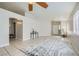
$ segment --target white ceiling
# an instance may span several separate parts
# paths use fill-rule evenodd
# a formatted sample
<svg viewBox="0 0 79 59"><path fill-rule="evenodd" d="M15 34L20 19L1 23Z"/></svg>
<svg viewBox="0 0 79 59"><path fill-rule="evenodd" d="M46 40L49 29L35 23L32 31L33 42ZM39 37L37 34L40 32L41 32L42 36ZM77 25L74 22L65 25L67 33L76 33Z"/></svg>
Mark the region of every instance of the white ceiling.
<svg viewBox="0 0 79 59"><path fill-rule="evenodd" d="M22 2L0 2L0 7L8 10L13 12L18 13L22 15L24 15L26 7L26 3Z"/></svg>
<svg viewBox="0 0 79 59"><path fill-rule="evenodd" d="M34 13L29 12L28 9L28 3L26 2L0 2L0 7L14 12L18 13L23 15L26 14L26 16L38 19L52 19L58 17L63 17L68 18L69 17L71 13L74 8L74 6L77 4L74 2L47 2L48 4L48 8L45 9L41 7L35 6L37 5L32 6L34 7L33 12Z"/></svg>

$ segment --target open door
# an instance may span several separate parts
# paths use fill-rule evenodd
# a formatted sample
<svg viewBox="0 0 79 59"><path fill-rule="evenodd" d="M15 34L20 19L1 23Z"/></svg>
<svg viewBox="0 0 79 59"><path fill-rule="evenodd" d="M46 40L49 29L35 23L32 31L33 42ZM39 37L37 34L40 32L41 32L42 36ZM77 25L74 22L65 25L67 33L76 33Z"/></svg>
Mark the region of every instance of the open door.
<svg viewBox="0 0 79 59"><path fill-rule="evenodd" d="M18 40L22 40L23 38L23 21L21 20L15 19L17 18L9 18L9 38L10 40L8 41Z"/></svg>

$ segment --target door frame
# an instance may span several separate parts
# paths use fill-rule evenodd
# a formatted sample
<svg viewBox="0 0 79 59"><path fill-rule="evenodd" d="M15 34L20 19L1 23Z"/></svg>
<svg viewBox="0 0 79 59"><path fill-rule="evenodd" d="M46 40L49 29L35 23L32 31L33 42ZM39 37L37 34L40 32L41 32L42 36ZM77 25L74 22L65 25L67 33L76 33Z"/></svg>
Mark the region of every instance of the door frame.
<svg viewBox="0 0 79 59"><path fill-rule="evenodd" d="M51 21L51 35L60 36L61 35L61 22L59 21ZM58 30L59 33L57 34L53 34L53 25L58 25L60 28L59 32Z"/></svg>
<svg viewBox="0 0 79 59"><path fill-rule="evenodd" d="M18 39L16 38L17 36L17 31L16 33L17 29L18 28L16 28L18 24L16 23L19 21L21 21L22 23L22 37L21 42L23 40L23 20L19 20L16 18L10 17L9 20L9 43L10 41L11 37L10 39L10 34L13 34L11 33L10 32L10 25L11 27L10 20L12 20L13 18L14 22L12 22L16 24L15 25L13 29L14 33L13 33L16 37L12 39L14 40Z"/></svg>

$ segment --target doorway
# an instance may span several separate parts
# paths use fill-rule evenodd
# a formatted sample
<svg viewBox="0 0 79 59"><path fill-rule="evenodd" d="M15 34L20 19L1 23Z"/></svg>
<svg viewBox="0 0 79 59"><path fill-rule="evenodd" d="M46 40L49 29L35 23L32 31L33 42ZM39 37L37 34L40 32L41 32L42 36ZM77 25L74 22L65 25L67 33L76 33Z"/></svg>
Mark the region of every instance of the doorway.
<svg viewBox="0 0 79 59"><path fill-rule="evenodd" d="M9 42L16 40L22 40L23 38L23 21L21 20L19 20L15 18L9 18Z"/></svg>
<svg viewBox="0 0 79 59"><path fill-rule="evenodd" d="M51 35L61 35L61 22L57 21L52 21L51 26Z"/></svg>

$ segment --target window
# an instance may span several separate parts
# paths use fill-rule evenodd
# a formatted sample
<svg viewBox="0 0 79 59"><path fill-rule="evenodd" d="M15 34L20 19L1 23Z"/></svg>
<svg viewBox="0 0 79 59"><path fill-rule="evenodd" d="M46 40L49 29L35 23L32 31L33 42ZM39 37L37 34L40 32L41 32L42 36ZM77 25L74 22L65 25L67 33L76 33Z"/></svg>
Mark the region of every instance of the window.
<svg viewBox="0 0 79 59"><path fill-rule="evenodd" d="M73 17L73 26L74 32L75 34L79 34L79 11L77 11Z"/></svg>

